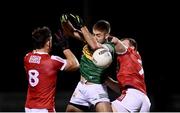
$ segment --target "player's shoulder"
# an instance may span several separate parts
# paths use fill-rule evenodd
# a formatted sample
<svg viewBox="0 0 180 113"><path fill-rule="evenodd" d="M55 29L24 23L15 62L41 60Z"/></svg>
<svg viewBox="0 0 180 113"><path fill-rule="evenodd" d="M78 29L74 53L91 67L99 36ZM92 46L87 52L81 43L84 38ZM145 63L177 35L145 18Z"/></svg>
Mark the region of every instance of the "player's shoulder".
<svg viewBox="0 0 180 113"><path fill-rule="evenodd" d="M32 55L32 51L31 51L27 53L26 53L24 57L25 60L28 56Z"/></svg>
<svg viewBox="0 0 180 113"><path fill-rule="evenodd" d="M25 56L31 55L33 51L29 51L31 52L27 52Z"/></svg>
<svg viewBox="0 0 180 113"><path fill-rule="evenodd" d="M51 60L54 60L60 62L64 62L66 60L64 59L59 56L55 55L51 55Z"/></svg>
<svg viewBox="0 0 180 113"><path fill-rule="evenodd" d="M128 47L127 51L130 53L140 55L138 51L130 47Z"/></svg>

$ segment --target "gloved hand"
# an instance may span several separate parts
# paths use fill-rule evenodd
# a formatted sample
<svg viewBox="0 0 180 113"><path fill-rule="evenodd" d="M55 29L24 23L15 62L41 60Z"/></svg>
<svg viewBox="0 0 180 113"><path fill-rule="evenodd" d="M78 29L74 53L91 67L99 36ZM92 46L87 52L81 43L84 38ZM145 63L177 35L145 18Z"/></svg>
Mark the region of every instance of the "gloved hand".
<svg viewBox="0 0 180 113"><path fill-rule="evenodd" d="M58 32L55 33L55 36L57 41L57 45L59 48L60 46L62 50L68 49L69 47L69 45L66 37L62 35L62 33L59 29Z"/></svg>
<svg viewBox="0 0 180 113"><path fill-rule="evenodd" d="M61 24L67 22L68 22L68 14L62 14L62 17L61 15L60 20Z"/></svg>
<svg viewBox="0 0 180 113"><path fill-rule="evenodd" d="M69 18L74 18L72 19L76 22L77 26L77 27L82 28L84 25L85 27L85 24L82 18L77 15L70 14L66 17Z"/></svg>
<svg viewBox="0 0 180 113"><path fill-rule="evenodd" d="M62 16L60 18L61 26L63 31L63 35L69 37L73 37L74 35L74 33L76 30L68 18L68 14L62 14ZM71 19L72 19L72 18L71 17Z"/></svg>

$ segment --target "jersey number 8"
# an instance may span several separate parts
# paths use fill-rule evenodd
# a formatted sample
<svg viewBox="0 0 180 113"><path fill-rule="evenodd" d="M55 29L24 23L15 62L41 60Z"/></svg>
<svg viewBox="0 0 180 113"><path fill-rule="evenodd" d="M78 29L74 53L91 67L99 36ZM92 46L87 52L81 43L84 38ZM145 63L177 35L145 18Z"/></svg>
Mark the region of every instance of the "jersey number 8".
<svg viewBox="0 0 180 113"><path fill-rule="evenodd" d="M36 70L30 70L28 71L29 79L29 84L33 87L34 87L38 84L39 80L38 78L39 74L40 73Z"/></svg>

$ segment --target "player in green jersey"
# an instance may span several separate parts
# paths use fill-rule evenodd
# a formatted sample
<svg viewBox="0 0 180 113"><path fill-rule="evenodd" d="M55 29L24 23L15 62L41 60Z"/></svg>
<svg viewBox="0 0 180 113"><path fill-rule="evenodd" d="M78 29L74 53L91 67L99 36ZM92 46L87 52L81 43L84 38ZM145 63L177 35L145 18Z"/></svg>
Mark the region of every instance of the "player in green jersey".
<svg viewBox="0 0 180 113"><path fill-rule="evenodd" d="M66 110L68 112L77 111L75 112L87 111L91 105L94 105L97 112L112 112L112 110L110 102L107 91L107 87L104 83L107 76L106 77L106 72L107 68L97 67L92 61L92 55L95 50L99 48L105 48L109 50L112 54L113 55L115 51L115 47L114 44L107 40L112 39L110 35L111 28L109 22L105 20L100 20L96 22L93 27L93 34L91 34L85 25L80 17L76 15L71 15L69 16L73 17L77 24L77 26L81 29L79 30L75 29L71 23L67 18L68 15L63 15L61 19L62 24L64 32L64 33L68 35L79 39L85 42L85 46L84 46L82 51L83 53L80 63L80 68L81 78L71 98ZM113 38L114 42L118 40L114 36Z"/></svg>

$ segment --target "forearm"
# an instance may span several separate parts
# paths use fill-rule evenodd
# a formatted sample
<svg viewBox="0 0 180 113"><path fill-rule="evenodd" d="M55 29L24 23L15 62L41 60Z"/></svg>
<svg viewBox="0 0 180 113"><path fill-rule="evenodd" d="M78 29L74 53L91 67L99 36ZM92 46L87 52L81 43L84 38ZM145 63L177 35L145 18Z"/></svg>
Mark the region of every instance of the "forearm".
<svg viewBox="0 0 180 113"><path fill-rule="evenodd" d="M73 37L81 41L84 41L84 37L81 31L76 29L73 33Z"/></svg>
<svg viewBox="0 0 180 113"><path fill-rule="evenodd" d="M81 28L82 33L84 38L90 47L94 50L95 50L100 47L100 46L94 37L89 31L86 26L85 26Z"/></svg>
<svg viewBox="0 0 180 113"><path fill-rule="evenodd" d="M65 36L72 37L77 39L83 41L83 36L80 30L79 30L75 28L74 27L71 23L70 21L66 21L68 22L61 23L63 30Z"/></svg>
<svg viewBox="0 0 180 113"><path fill-rule="evenodd" d="M88 44L93 50L95 50L100 47L100 43L99 45L94 37L89 31L85 25L85 23L84 23L82 18L81 18L77 15L70 14L69 16L73 18L75 20L78 27L78 29L79 27L81 32L82 32L82 37ZM76 34L75 34L75 35L80 36ZM80 34L81 37L81 33Z"/></svg>
<svg viewBox="0 0 180 113"><path fill-rule="evenodd" d="M122 53L126 52L127 48L118 38L114 37L113 38L111 42L115 44L115 47L116 53Z"/></svg>
<svg viewBox="0 0 180 113"><path fill-rule="evenodd" d="M119 83L111 78L109 76L108 78L105 82L106 85L115 92L119 94L120 94L120 92Z"/></svg>
<svg viewBox="0 0 180 113"><path fill-rule="evenodd" d="M67 65L68 65L66 69L65 67L65 70L72 71L77 70L79 67L79 63L77 59L73 53L72 53L70 49L65 49L63 52L67 60Z"/></svg>

